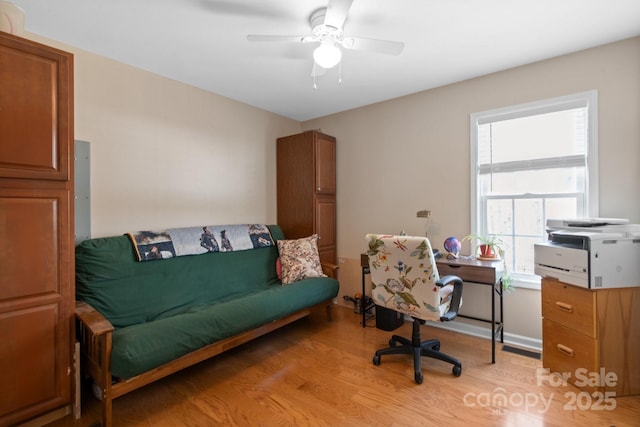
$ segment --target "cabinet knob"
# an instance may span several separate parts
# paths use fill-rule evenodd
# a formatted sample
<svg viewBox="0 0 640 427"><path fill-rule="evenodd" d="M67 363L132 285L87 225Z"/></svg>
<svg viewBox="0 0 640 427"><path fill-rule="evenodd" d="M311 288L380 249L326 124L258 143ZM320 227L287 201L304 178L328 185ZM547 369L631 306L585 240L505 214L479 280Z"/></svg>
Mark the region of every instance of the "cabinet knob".
<svg viewBox="0 0 640 427"><path fill-rule="evenodd" d="M557 350L571 357L575 356L574 355L574 350L571 348L562 344L557 344Z"/></svg>
<svg viewBox="0 0 640 427"><path fill-rule="evenodd" d="M555 304L557 308L563 311L571 313L573 312L573 307L571 304L563 303L565 302L556 301Z"/></svg>

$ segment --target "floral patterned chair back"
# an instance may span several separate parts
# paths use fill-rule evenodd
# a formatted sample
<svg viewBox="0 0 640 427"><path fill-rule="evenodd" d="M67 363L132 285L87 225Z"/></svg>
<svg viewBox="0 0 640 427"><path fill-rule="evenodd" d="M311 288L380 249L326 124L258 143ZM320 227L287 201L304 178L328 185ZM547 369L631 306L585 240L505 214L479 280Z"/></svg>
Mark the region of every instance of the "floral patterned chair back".
<svg viewBox="0 0 640 427"><path fill-rule="evenodd" d="M452 302L453 285L441 287L436 283L440 280L430 241L425 237L402 236L367 234L369 263L372 285L372 298L376 304L423 320L450 320L452 316L446 316ZM461 301L453 301L455 309L459 308Z"/></svg>

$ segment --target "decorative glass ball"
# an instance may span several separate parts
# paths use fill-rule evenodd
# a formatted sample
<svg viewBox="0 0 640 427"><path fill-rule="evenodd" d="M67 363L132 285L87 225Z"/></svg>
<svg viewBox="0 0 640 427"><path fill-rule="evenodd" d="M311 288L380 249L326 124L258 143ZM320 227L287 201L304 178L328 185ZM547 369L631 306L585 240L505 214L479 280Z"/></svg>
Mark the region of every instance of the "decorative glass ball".
<svg viewBox="0 0 640 427"><path fill-rule="evenodd" d="M444 242L444 249L449 253L453 254L457 256L460 252L462 246L460 241L455 237L448 237Z"/></svg>

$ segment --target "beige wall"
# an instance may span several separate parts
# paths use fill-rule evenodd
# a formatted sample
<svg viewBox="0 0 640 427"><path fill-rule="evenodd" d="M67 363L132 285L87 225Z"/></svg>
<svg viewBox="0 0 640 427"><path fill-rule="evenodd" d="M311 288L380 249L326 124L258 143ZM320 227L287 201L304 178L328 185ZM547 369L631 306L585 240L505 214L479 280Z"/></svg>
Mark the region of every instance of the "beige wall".
<svg viewBox="0 0 640 427"><path fill-rule="evenodd" d="M429 209L434 213L429 235L437 248L447 236L465 236L470 228L469 157L469 115L475 112L594 89L599 93L600 216L627 217L640 223L640 197L634 189L640 178L640 37L317 119L302 124L87 52L27 34L31 38L75 53L75 84L76 138L91 142L92 234L97 237L139 229L192 225L198 223L276 222L275 165L275 138L303 130L320 128L338 139L338 252L340 259L341 295L359 292L361 284L359 254L365 249L364 235L369 232L423 234L425 224L414 215L420 209ZM541 339L539 291L520 289L505 297L506 332L537 340ZM489 315L486 290L466 287L465 310Z"/></svg>
<svg viewBox="0 0 640 427"><path fill-rule="evenodd" d="M415 216L419 209L430 209L433 213L430 235L434 246L442 248L442 243L447 236L466 236L470 231L469 117L471 113L594 89L599 93L599 150L600 216L624 217L640 223L640 195L635 188L640 180L640 37L489 75L302 123L302 129L320 129L338 139L338 252L341 263L341 292L349 294L359 291L361 285L359 255L365 248L364 235L369 232L423 234L425 224ZM508 296L506 331L540 339L539 291L519 290ZM474 305L474 298L465 298L465 305ZM469 250L466 244L462 252Z"/></svg>
<svg viewBox="0 0 640 427"><path fill-rule="evenodd" d="M277 137L300 132L300 126L298 122L81 50L28 34L29 38L74 52L75 70L75 139L89 141L91 153L91 220L93 237L108 236L141 229L158 229L206 223L215 224L254 222L276 223L275 174L275 141Z"/></svg>

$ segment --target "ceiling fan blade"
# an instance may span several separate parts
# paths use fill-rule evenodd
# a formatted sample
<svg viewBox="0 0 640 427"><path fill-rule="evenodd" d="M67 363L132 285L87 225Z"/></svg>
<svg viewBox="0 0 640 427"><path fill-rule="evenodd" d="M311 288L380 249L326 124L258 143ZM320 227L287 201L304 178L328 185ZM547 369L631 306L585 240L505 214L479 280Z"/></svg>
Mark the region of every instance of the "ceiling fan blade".
<svg viewBox="0 0 640 427"><path fill-rule="evenodd" d="M314 40L307 40L310 38L307 36L298 36L276 35L248 35L247 40L251 42L308 42Z"/></svg>
<svg viewBox="0 0 640 427"><path fill-rule="evenodd" d="M338 29L342 28L352 4L354 0L329 0L326 13L324 24Z"/></svg>
<svg viewBox="0 0 640 427"><path fill-rule="evenodd" d="M343 46L348 49L368 51L391 55L398 55L404 50L404 43L400 42L357 37L345 37L342 42Z"/></svg>

